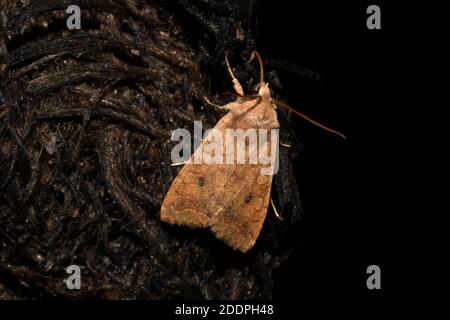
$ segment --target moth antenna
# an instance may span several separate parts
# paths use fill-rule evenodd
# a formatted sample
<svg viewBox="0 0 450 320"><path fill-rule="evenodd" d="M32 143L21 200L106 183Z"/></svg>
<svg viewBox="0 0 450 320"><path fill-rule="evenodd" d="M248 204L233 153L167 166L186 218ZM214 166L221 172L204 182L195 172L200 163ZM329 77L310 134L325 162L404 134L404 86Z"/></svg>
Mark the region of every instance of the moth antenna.
<svg viewBox="0 0 450 320"><path fill-rule="evenodd" d="M264 82L264 65L261 57L259 53L255 50L253 50L251 55L249 59L246 63L247 64L253 61L255 54L258 60L260 69L260 81L258 87L260 87Z"/></svg>
<svg viewBox="0 0 450 320"><path fill-rule="evenodd" d="M227 69L232 79L233 84L234 88L238 95L243 96L244 96L244 92L242 87L238 80L235 76L232 70L228 60L227 53L225 53L225 60L227 67Z"/></svg>
<svg viewBox="0 0 450 320"><path fill-rule="evenodd" d="M270 199L271 205L277 218L283 221L283 218L282 217L278 212L274 204L272 197Z"/></svg>
<svg viewBox="0 0 450 320"><path fill-rule="evenodd" d="M333 133L337 135L338 135L344 139L346 139L345 135L337 131L332 129L325 126L296 110L289 106L283 102L272 99L272 102L281 106L294 113L303 118L314 125L319 127L326 131Z"/></svg>

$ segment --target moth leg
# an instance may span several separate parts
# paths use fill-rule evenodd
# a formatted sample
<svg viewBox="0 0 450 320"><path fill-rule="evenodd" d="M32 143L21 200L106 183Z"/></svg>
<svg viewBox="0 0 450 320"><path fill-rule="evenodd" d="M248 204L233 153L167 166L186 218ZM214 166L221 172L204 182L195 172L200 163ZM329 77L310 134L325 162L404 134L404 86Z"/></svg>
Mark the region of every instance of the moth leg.
<svg viewBox="0 0 450 320"><path fill-rule="evenodd" d="M292 146L289 144L287 144L280 142L280 145L287 148L291 148Z"/></svg>
<svg viewBox="0 0 450 320"><path fill-rule="evenodd" d="M283 217L279 214L274 204L273 199L271 196L270 201L271 205L277 218L283 221Z"/></svg>
<svg viewBox="0 0 450 320"><path fill-rule="evenodd" d="M226 52L225 55L225 60L229 74L232 79L233 85L236 92L239 96L244 96L244 92L242 87L238 80L233 73L230 65L228 59Z"/></svg>
<svg viewBox="0 0 450 320"><path fill-rule="evenodd" d="M172 163L171 166L177 166L184 165L190 162L188 161L184 162Z"/></svg>
<svg viewBox="0 0 450 320"><path fill-rule="evenodd" d="M221 106L212 102L205 96L203 97L207 104L208 104L222 110L225 109L225 106Z"/></svg>

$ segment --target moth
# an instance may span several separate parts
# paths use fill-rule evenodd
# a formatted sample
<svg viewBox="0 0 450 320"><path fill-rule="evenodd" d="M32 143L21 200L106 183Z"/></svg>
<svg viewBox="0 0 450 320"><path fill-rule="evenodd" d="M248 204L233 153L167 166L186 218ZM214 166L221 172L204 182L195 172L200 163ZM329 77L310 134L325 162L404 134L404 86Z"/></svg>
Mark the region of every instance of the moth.
<svg viewBox="0 0 450 320"><path fill-rule="evenodd" d="M160 215L162 221L172 224L203 228L210 228L217 238L221 240L234 249L245 253L253 247L261 231L269 207L273 174L262 174L264 163L250 163L249 153L256 150L273 156L274 139L270 136L264 144L259 141L247 141L245 148L245 163L239 163L236 156L233 163L215 164L196 164L192 160L201 152L209 156L217 156L207 152L213 152L208 146L212 138L208 135L177 175L166 195L161 208ZM268 84L264 82L264 73L262 60L258 53L254 51L250 60L256 55L260 66L260 81L257 95L245 96L241 85L234 75L225 54L225 61L235 89L238 96L236 100L223 106L218 106L205 99L208 103L228 112L213 128L218 132L226 136L227 129L242 130L253 128L258 131L270 133L279 128L276 110L276 103L271 97ZM301 114L300 115L318 126L323 126ZM237 148L223 152L237 152ZM335 131L324 127L328 131Z"/></svg>

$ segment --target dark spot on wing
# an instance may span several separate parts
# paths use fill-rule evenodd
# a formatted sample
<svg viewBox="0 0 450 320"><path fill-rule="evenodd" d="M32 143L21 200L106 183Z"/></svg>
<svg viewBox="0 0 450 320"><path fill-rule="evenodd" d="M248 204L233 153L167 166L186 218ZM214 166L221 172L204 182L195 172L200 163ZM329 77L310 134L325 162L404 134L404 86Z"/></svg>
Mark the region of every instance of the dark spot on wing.
<svg viewBox="0 0 450 320"><path fill-rule="evenodd" d="M244 200L245 203L249 203L251 201L252 197L252 195L250 194L246 196Z"/></svg>
<svg viewBox="0 0 450 320"><path fill-rule="evenodd" d="M198 179L198 184L201 188L202 187L205 185L205 178L202 176L201 175Z"/></svg>

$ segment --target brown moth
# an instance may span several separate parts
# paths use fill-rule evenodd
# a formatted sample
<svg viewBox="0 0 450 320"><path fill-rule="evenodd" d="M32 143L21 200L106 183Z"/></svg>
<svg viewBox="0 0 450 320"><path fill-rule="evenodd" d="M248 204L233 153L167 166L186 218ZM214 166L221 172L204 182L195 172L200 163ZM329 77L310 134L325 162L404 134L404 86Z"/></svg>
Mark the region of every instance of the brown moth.
<svg viewBox="0 0 450 320"><path fill-rule="evenodd" d="M248 155L252 148L257 148L257 143L247 143L245 147L246 153L245 164L236 163L237 155L233 164L195 164L190 161L180 171L168 191L161 208L161 219L165 222L193 227L210 228L215 234L218 239L222 240L231 247L242 252L246 252L253 247L260 232L267 213L270 197L273 174L265 175L261 174L262 163L249 164ZM278 129L279 125L276 112L271 100L269 89L267 83L261 83L258 95L250 100L245 98L241 86L229 68L237 93L242 97L220 108L230 111L213 127L225 136L227 129L267 129L270 136L270 129ZM203 152L203 157L208 151L207 145L212 141L208 135L190 159L196 156L196 152ZM269 154L272 149L270 137L266 144L260 147L260 151ZM237 150L228 150L224 147L225 152L237 152Z"/></svg>
<svg viewBox="0 0 450 320"><path fill-rule="evenodd" d="M227 129L239 129L246 130L251 128L268 133L269 137L265 143L253 141L245 144L245 164L237 163L235 155L233 164L196 164L193 160L201 152L203 156L215 156L207 146L214 141L212 135L208 135L177 175L165 197L161 209L161 219L168 223L193 227L210 228L218 238L234 249L245 253L254 246L263 225L268 209L270 198L273 174L261 174L264 165L262 163L250 164L249 157L250 152L257 148L259 152L272 156L274 151L271 129L279 129L279 124L274 102L271 98L268 84L263 82L263 70L262 61L258 53L254 51L260 63L261 78L257 95L245 97L241 86L233 73L225 56L225 60L236 91L239 96L236 101L223 106L218 106L211 103L205 98L209 104L228 111L213 128L225 136ZM224 158L227 152L237 152L237 148L229 150L224 146ZM278 148L278 139L275 147Z"/></svg>

